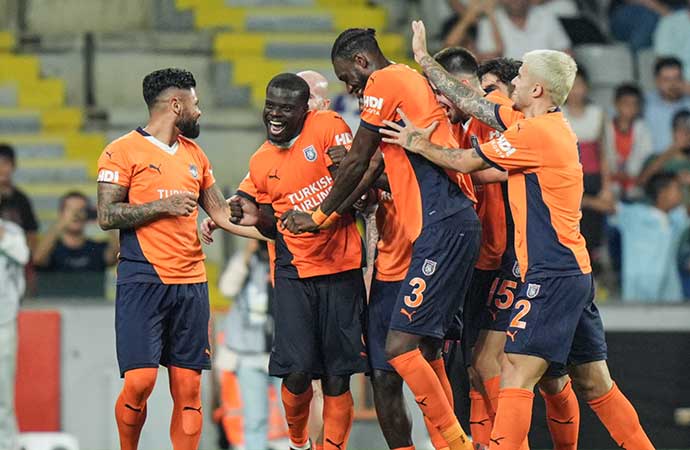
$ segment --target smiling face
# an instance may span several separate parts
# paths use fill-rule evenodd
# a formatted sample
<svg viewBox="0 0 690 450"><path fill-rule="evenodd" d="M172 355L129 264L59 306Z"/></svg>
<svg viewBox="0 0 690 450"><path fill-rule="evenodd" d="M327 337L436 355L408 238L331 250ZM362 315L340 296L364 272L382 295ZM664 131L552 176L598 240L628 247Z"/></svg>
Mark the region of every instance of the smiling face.
<svg viewBox="0 0 690 450"><path fill-rule="evenodd" d="M357 54L352 60L341 58L336 58L333 62L334 71L338 79L345 83L348 94L353 95L360 99L362 98L364 89L367 83L369 76L373 73L372 66L364 55Z"/></svg>
<svg viewBox="0 0 690 450"><path fill-rule="evenodd" d="M308 109L308 105L301 97L300 93L288 89L273 87L269 87L266 94L266 98L263 113L263 120L266 127L268 140L275 143L281 144L286 143L298 135L302 128Z"/></svg>

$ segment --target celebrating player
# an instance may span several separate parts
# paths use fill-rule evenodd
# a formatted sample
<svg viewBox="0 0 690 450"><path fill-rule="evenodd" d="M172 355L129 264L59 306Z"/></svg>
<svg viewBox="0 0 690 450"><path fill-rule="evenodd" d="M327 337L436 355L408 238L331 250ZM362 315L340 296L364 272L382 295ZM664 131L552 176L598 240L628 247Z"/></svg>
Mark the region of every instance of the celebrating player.
<svg viewBox="0 0 690 450"><path fill-rule="evenodd" d="M115 412L122 450L135 450L146 416L146 402L153 389L160 363L168 367L171 392L174 404L170 431L173 448L177 450L195 450L198 446L202 425L200 386L202 369L210 369L210 348L208 339L209 305L204 258L196 229L197 206L201 206L221 228L231 229L230 210L215 182L209 161L200 147L191 140L199 136L199 101L195 89L196 83L191 73L177 69L163 69L151 73L143 79L143 93L150 115L148 124L119 138L107 146L98 161L98 220L102 229L120 229L120 250L116 299L116 333L118 364L125 383L116 403Z"/></svg>
<svg viewBox="0 0 690 450"><path fill-rule="evenodd" d="M424 25L414 21L413 51L416 59L439 90L460 108L495 128L504 131L501 136L481 145L475 143L471 149L444 148L428 140L434 127L418 128L401 112L405 127L390 121L384 123L392 129L382 129L386 142L400 145L444 167L467 173L490 168L508 172L508 189L515 226L515 244L523 286L517 296L508 329L501 375L501 388L490 448L518 450L529 432L534 387L550 367L568 365L572 379L618 445L630 449L654 449L641 426L636 411L611 379L606 362L607 351L601 319L594 303L594 287L589 259L584 240L579 231L580 209L583 187L576 138L559 108L566 98L574 80L577 68L572 58L562 52L541 50L525 53L518 77L513 80L514 90L512 97L515 107L526 116L506 128L506 122L513 113L513 108L497 106L451 77L427 54Z"/></svg>
<svg viewBox="0 0 690 450"><path fill-rule="evenodd" d="M452 410L452 394L440 353L442 341L454 312L460 308L477 254L479 242L479 224L470 200L446 171L422 158L407 153L400 146L381 144L386 171L403 232L413 247L411 263L397 298L386 341L386 354L389 362L411 388L421 409L443 436L452 450L472 447ZM391 63L381 52L372 29L347 29L335 40L331 55L336 75L346 84L348 92L361 97L363 106L360 125L350 150L342 163L331 192L316 211L309 213L294 212L287 217L285 223L292 231L313 231L328 223L340 213L344 201L360 184L364 175L381 163L372 158L382 140L378 130L385 119L399 120L396 107L407 107L419 121L428 125L435 121L442 121L431 138L442 146L455 143L450 126L425 78L407 66Z"/></svg>
<svg viewBox="0 0 690 450"><path fill-rule="evenodd" d="M351 214L344 214L331 222L329 228L317 233L297 235L276 226L276 217L292 209L307 210L317 207L326 196L333 182L329 168L332 163L326 152L329 148L340 145L349 145L352 139L349 128L337 114L329 111L308 111L309 87L305 81L293 74L282 74L273 78L267 88L263 116L269 138L251 158L249 176L258 193L253 200L242 194L231 199L234 221L241 225L254 225L267 237L276 240L275 283L275 335L269 368L271 375L283 377L282 397L289 429L292 448L301 449L310 447L306 426L312 394L311 379L321 378L324 395L324 447L345 449L353 419L353 402L349 387L350 374L366 370L360 323L365 294L361 270L362 262L361 240Z"/></svg>

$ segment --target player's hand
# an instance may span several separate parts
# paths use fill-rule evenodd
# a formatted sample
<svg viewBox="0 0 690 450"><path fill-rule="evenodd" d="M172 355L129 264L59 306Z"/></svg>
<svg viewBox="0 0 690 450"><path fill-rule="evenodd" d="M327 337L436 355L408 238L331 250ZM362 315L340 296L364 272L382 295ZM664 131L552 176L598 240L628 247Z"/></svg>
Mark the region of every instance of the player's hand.
<svg viewBox="0 0 690 450"><path fill-rule="evenodd" d="M282 226L286 229L295 234L299 234L307 232L313 232L318 231L319 227L313 220L311 214L296 210L289 210L282 215L280 219Z"/></svg>
<svg viewBox="0 0 690 450"><path fill-rule="evenodd" d="M257 225L259 221L260 213L258 206L250 200L240 196L234 195L229 199L229 203L231 211L231 215L230 219L232 223L245 226L253 226Z"/></svg>
<svg viewBox="0 0 690 450"><path fill-rule="evenodd" d="M428 55L427 45L426 38L426 32L425 27L423 21L420 20L412 22L413 37L412 38L412 48L414 57L417 63L420 63L422 58Z"/></svg>
<svg viewBox="0 0 690 450"><path fill-rule="evenodd" d="M207 218L203 220L200 226L201 234L201 241L208 245L212 243L213 241L212 235L213 231L217 229L218 227L212 219L207 217Z"/></svg>
<svg viewBox="0 0 690 450"><path fill-rule="evenodd" d="M175 194L162 200L161 201L161 205L164 212L172 216L190 216L195 210L197 206L197 197L193 194L184 192L184 193Z"/></svg>
<svg viewBox="0 0 690 450"><path fill-rule="evenodd" d="M412 152L416 153L420 153L425 142L429 141L431 135L438 125L437 121L433 122L430 126L423 128L416 127L399 107L397 111L400 116L404 126L392 121L384 120L383 124L390 128L380 128L379 132L385 136L382 140L387 143L399 145Z"/></svg>
<svg viewBox="0 0 690 450"><path fill-rule="evenodd" d="M328 155L336 166L339 166L342 161L347 153L346 147L341 145L337 145L339 146L334 146L328 149L327 152Z"/></svg>

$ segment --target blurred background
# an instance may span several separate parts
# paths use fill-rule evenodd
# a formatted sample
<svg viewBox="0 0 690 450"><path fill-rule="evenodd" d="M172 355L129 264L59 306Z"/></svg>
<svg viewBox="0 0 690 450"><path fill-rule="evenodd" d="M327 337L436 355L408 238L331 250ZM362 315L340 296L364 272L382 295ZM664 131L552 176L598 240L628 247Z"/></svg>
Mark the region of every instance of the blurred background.
<svg viewBox="0 0 690 450"><path fill-rule="evenodd" d="M422 17L428 28L431 51L460 44L472 50L480 60L498 56L518 58L528 49L549 48L570 52L581 69L564 110L579 138L585 178L582 231L588 241L598 284L598 297L608 334L612 373L636 406L649 435L659 448L690 448L690 219L690 0L45 0L0 0L0 215L3 234L11 221L22 227L32 254L22 273L3 272L2 291L21 278L26 284L15 336L0 335L0 379L14 355L7 351L17 339L16 414L26 450L37 450L48 441L68 449L107 450L119 448L112 409L121 385L116 365L113 327L114 271L118 235L101 232L95 223L96 160L107 143L148 121L141 90L142 77L156 69L176 66L194 72L202 111L200 143L213 164L216 179L230 195L246 173L248 159L266 137L260 115L266 83L277 73L313 69L328 77L331 104L355 130L358 124L358 103L335 77L330 62L330 48L338 33L349 27L372 27L387 58L416 67L410 55L410 20ZM241 423L243 406L232 368L221 365L204 379L205 423L201 449L244 448ZM253 254L246 241L219 234L206 250L217 353L232 346L222 336L227 313L239 292L219 288L220 275L234 257ZM168 448L169 399L165 370L161 371L139 447L143 449ZM357 420L349 447L358 450L384 448L365 379L355 379ZM581 448L609 448L614 444L587 407L582 405ZM537 399L531 441L534 448L551 448L541 405ZM273 390L269 389L272 402L270 433L276 442L285 435ZM0 295L0 325L14 322L13 306ZM426 436L413 403L417 448L423 448ZM249 256L236 263L250 265Z"/></svg>

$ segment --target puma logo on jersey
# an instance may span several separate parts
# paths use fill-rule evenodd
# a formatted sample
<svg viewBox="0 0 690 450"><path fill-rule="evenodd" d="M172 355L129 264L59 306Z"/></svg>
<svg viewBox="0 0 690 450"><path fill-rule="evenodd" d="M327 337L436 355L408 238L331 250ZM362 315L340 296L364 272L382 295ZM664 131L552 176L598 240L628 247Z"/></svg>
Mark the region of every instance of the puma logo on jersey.
<svg viewBox="0 0 690 450"><path fill-rule="evenodd" d="M107 151L105 151L105 154L109 157L107 158L112 159L112 153Z"/></svg>
<svg viewBox="0 0 690 450"><path fill-rule="evenodd" d="M275 169L272 174L270 172L268 176L269 179L273 179L280 180L280 179L277 174L277 169Z"/></svg>
<svg viewBox="0 0 690 450"><path fill-rule="evenodd" d="M97 179L98 182L115 183L119 182L119 172L103 169L99 171Z"/></svg>
<svg viewBox="0 0 690 450"><path fill-rule="evenodd" d="M149 166L148 167L152 169L157 171L159 174L163 174L162 173L160 169L161 164L160 164L157 166L156 166L153 164L149 164Z"/></svg>
<svg viewBox="0 0 690 450"><path fill-rule="evenodd" d="M406 316L411 324L414 314L416 314L418 312L416 311L409 312L403 308L401 308L400 313Z"/></svg>

